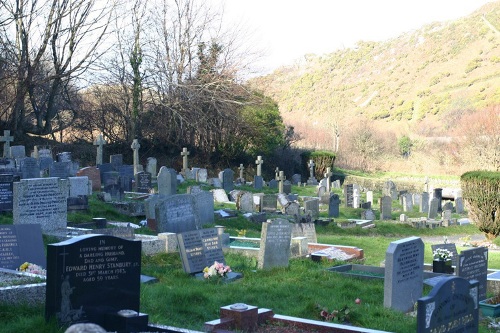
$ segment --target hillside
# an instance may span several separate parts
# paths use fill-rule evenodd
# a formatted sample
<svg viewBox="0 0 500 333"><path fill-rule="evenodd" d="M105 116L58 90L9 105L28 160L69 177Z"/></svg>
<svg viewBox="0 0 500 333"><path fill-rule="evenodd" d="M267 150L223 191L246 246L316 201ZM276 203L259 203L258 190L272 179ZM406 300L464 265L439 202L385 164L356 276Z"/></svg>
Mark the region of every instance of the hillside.
<svg viewBox="0 0 500 333"><path fill-rule="evenodd" d="M252 79L249 84L260 89L278 103L283 119L304 137L300 145L319 148L331 147L332 128L336 126L344 132L358 122L367 123L391 132L396 136L407 135L420 138L449 136L449 131L466 111L480 110L500 104L500 1L487 4L467 17L453 21L432 23L418 30L405 33L396 38L382 42L360 41L355 49L344 49L324 56L306 55L302 61L288 67L283 67L266 76Z"/></svg>

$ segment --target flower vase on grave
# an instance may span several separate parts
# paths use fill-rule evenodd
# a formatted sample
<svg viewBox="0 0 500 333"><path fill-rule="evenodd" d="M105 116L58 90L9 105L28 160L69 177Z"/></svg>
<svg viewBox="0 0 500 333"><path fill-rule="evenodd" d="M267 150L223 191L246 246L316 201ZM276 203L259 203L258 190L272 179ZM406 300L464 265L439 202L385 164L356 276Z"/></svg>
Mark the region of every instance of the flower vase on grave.
<svg viewBox="0 0 500 333"><path fill-rule="evenodd" d="M451 259L447 260L433 260L433 272L436 273L440 273L451 274L455 271L454 270L452 266L452 262Z"/></svg>

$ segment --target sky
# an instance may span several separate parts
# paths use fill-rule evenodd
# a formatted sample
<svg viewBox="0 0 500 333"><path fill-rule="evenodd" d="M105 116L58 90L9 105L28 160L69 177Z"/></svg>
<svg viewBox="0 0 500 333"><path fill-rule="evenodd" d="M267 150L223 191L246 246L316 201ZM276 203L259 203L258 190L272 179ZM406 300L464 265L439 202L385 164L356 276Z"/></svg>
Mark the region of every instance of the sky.
<svg viewBox="0 0 500 333"><path fill-rule="evenodd" d="M453 20L470 14L492 0L296 0L221 0L224 6L224 19L227 24L240 25L251 34L248 43L260 49L264 55L257 65L262 73L268 73L280 66L289 64L309 53L321 54L334 52L339 49L352 47L359 41L381 41L396 37L406 32L418 29L424 25L432 22Z"/></svg>

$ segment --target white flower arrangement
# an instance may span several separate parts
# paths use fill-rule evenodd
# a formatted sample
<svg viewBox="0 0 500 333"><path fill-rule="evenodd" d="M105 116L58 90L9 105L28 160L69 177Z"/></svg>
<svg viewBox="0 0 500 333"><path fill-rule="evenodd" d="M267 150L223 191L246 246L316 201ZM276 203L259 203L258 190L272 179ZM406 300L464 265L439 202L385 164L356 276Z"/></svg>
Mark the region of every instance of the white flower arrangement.
<svg viewBox="0 0 500 333"><path fill-rule="evenodd" d="M46 270L44 269L40 266L32 263L26 262L20 266L18 270L22 272L25 272L33 274L42 275L46 276Z"/></svg>
<svg viewBox="0 0 500 333"><path fill-rule="evenodd" d="M226 277L227 273L231 272L230 266L225 265L216 261L215 261L213 265L209 267L205 267L203 271L204 275L204 278L209 279L212 277Z"/></svg>
<svg viewBox="0 0 500 333"><path fill-rule="evenodd" d="M440 260L444 261L449 260L453 257L453 253L450 251L446 249L442 248L437 248L434 252L433 250L433 255L435 260Z"/></svg>

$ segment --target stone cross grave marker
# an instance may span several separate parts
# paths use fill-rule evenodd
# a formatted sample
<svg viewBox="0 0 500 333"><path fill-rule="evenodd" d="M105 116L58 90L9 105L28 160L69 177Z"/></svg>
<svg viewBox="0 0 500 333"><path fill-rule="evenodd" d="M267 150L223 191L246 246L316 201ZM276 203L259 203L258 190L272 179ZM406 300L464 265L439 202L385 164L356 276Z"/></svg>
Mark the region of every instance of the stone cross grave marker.
<svg viewBox="0 0 500 333"><path fill-rule="evenodd" d="M327 180L326 188L327 192L330 192L331 190L331 177L333 174L330 167L327 167L327 170L324 176Z"/></svg>
<svg viewBox="0 0 500 333"><path fill-rule="evenodd" d="M312 179L314 178L314 167L315 165L313 160L310 160L308 166L309 166L310 176L309 178Z"/></svg>
<svg viewBox="0 0 500 333"><path fill-rule="evenodd" d="M244 183L245 182L244 175L244 168L243 164L240 164L239 169L238 167L239 171L239 179L241 183Z"/></svg>
<svg viewBox="0 0 500 333"><path fill-rule="evenodd" d="M139 148L141 147L137 139L134 139L132 145L131 144L131 148L133 151L133 161L134 175L138 173L139 171Z"/></svg>
<svg viewBox="0 0 500 333"><path fill-rule="evenodd" d="M259 176L262 176L262 165L264 161L262 158L262 156L258 156L256 161L255 162L257 166L257 174L255 175Z"/></svg>
<svg viewBox="0 0 500 333"><path fill-rule="evenodd" d="M184 147L181 153L183 163L182 171L185 175L188 170L188 157L190 154L186 147Z"/></svg>
<svg viewBox="0 0 500 333"><path fill-rule="evenodd" d="M25 262L36 264L46 269L46 261L41 229L40 225L32 224L23 224L21 225L0 225L0 267L13 270L17 270Z"/></svg>
<svg viewBox="0 0 500 333"><path fill-rule="evenodd" d="M152 175L157 175L157 159L153 157L149 157L147 158L147 162L146 171L148 172Z"/></svg>
<svg viewBox="0 0 500 333"><path fill-rule="evenodd" d="M4 135L0 137L0 141L3 142L4 142L3 153L3 157L6 158L10 158L11 156L10 147L10 143L13 142L14 138L14 137L10 135L10 130L4 130Z"/></svg>
<svg viewBox="0 0 500 333"><path fill-rule="evenodd" d="M96 162L96 166L97 165L103 164L103 146L108 143L104 140L102 133L100 133L96 139L94 143L95 146L97 146Z"/></svg>
<svg viewBox="0 0 500 333"><path fill-rule="evenodd" d="M288 267L289 263L291 236L292 229L291 228L291 223L284 219L279 218L263 223L262 226L258 265L258 269L269 269L275 267Z"/></svg>
<svg viewBox="0 0 500 333"><path fill-rule="evenodd" d="M422 296L423 288L424 242L418 237L409 237L397 241L391 242L386 252L385 267L384 290L384 307L391 308L405 313L413 309L415 302Z"/></svg>
<svg viewBox="0 0 500 333"><path fill-rule="evenodd" d="M278 178L278 189L279 193L284 193L284 189L283 188L284 182L286 178L284 174L284 171L279 171Z"/></svg>
<svg viewBox="0 0 500 333"><path fill-rule="evenodd" d="M475 279L479 282L478 297L479 301L486 299L487 287L488 254L488 248L484 247L479 247L461 251L458 257L457 270L457 275L470 281Z"/></svg>
<svg viewBox="0 0 500 333"><path fill-rule="evenodd" d="M14 183L13 214L13 221L14 225L21 224L40 224L42 232L46 233L61 229L66 229L67 223L67 199L69 191L68 188L68 180L55 178L36 178L34 179L23 179L18 182Z"/></svg>
<svg viewBox="0 0 500 333"><path fill-rule="evenodd" d="M203 229L186 232L178 233L177 237L181 259L184 271L189 274L202 272L205 267L209 267L216 261L221 263L225 263L224 256L218 233L216 228L210 228L208 229Z"/></svg>
<svg viewBox="0 0 500 333"><path fill-rule="evenodd" d="M438 282L431 291L428 296L421 298L417 301L417 333L451 332L478 332L478 281L470 282L463 278L450 276L444 278Z"/></svg>
<svg viewBox="0 0 500 333"><path fill-rule="evenodd" d="M93 322L111 331L115 331L117 327L111 327L110 322L117 317L120 310L131 310L139 312L140 302L141 241L129 240L107 235L83 235L58 243L47 245L47 277L45 314L47 320L55 317L60 325L70 325L77 322Z"/></svg>

